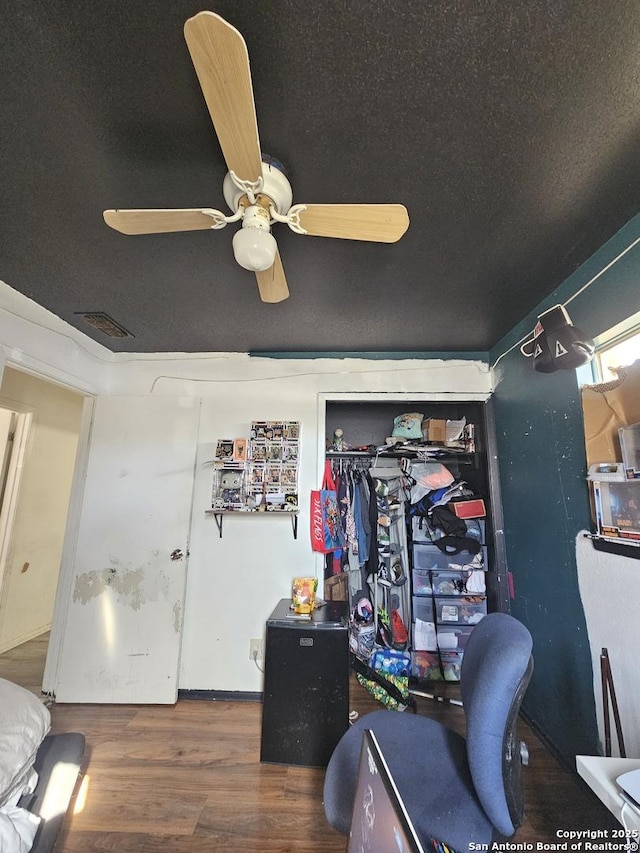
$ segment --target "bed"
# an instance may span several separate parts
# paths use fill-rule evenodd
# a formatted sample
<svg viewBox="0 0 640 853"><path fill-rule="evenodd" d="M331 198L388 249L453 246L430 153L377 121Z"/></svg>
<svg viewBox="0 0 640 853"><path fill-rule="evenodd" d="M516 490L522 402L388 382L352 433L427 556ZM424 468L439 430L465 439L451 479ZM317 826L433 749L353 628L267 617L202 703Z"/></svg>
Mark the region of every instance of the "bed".
<svg viewBox="0 0 640 853"><path fill-rule="evenodd" d="M49 734L51 720L49 710L34 694L11 682L0 678L0 853L49 853L53 850L80 775L85 748L85 737L80 733Z"/></svg>

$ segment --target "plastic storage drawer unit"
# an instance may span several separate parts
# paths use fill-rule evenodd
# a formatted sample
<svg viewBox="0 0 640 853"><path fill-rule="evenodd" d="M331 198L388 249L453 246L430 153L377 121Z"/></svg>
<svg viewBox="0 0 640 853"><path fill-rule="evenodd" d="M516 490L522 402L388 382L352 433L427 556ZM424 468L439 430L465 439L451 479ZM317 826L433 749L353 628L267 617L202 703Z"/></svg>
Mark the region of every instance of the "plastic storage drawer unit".
<svg viewBox="0 0 640 853"><path fill-rule="evenodd" d="M464 626L451 626L437 625L437 645L440 651L456 651L464 649L469 638L474 628L472 625Z"/></svg>
<svg viewBox="0 0 640 853"><path fill-rule="evenodd" d="M434 622L434 609L432 597L412 596L412 611L413 619L425 622Z"/></svg>
<svg viewBox="0 0 640 853"><path fill-rule="evenodd" d="M456 554L445 553L439 549L437 545L424 543L413 544L413 565L415 569L442 571L460 570L466 568L487 569L487 561L486 546L482 546L479 552L474 555L467 551L462 551Z"/></svg>
<svg viewBox="0 0 640 853"><path fill-rule="evenodd" d="M436 621L439 626L450 624L475 625L487 614L487 605L486 598L478 596L460 596L458 597L439 597L435 599Z"/></svg>
<svg viewBox="0 0 640 853"><path fill-rule="evenodd" d="M441 595L456 596L469 594L466 588L467 580L469 576L469 572L459 571L455 572L449 571L433 571L431 574L431 582L432 590L434 595ZM484 580L484 572L480 572L479 577Z"/></svg>
<svg viewBox="0 0 640 853"><path fill-rule="evenodd" d="M463 656L462 652L444 652L414 651L411 655L411 675L419 680L432 681L450 681L455 682L460 680L460 672Z"/></svg>
<svg viewBox="0 0 640 853"><path fill-rule="evenodd" d="M441 551L435 544L413 544L413 561L414 569L423 570L447 570L450 562L450 556Z"/></svg>
<svg viewBox="0 0 640 853"><path fill-rule="evenodd" d="M414 516L412 519L412 541L415 543L422 543L431 544L432 542L426 522L423 518ZM485 533L485 519L465 519L467 530L466 536L475 539L482 544L486 544Z"/></svg>
<svg viewBox="0 0 640 853"><path fill-rule="evenodd" d="M438 650L445 652L459 651L464 649L473 630L474 626L470 625L436 625L432 622L427 622L422 625L422 630L419 634L414 623L412 635L413 642L412 646L414 650L423 650L427 651Z"/></svg>
<svg viewBox="0 0 640 853"><path fill-rule="evenodd" d="M420 596L431 595L432 593L431 575L428 569L417 569L413 568L412 573L413 595Z"/></svg>
<svg viewBox="0 0 640 853"><path fill-rule="evenodd" d="M438 648L436 630L436 624L431 621L412 623L412 648L416 651L420 650L431 651L436 651Z"/></svg>

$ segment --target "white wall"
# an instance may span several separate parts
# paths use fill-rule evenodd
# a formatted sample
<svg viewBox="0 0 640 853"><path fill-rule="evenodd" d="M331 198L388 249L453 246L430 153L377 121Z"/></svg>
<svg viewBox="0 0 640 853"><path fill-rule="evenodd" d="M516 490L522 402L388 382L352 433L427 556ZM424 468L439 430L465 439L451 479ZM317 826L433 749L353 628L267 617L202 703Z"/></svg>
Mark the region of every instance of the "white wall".
<svg viewBox="0 0 640 853"><path fill-rule="evenodd" d="M0 375L5 363L87 393L107 392L109 370L113 360L112 353L31 300L14 290L4 282L0 281Z"/></svg>
<svg viewBox="0 0 640 853"><path fill-rule="evenodd" d="M182 356L129 363L113 369L110 388L118 393L200 395L202 402L186 600L180 688L194 690L261 691L262 675L249 657L249 638L262 638L266 619L279 599L290 595L291 577L302 572L321 573L321 565L309 547L308 494L317 485L321 451L324 446L324 410L326 398L397 399L401 411L403 394L409 399L471 396L481 400L491 392L486 364L461 361L377 361L354 359L256 359L237 354L213 354L209 356ZM210 505L212 466L206 463L212 459L217 439L248 436L251 420L284 419L301 421L300 470L301 509L297 541L293 538L290 517L270 516L224 517L222 539L212 516L204 513Z"/></svg>
<svg viewBox="0 0 640 853"><path fill-rule="evenodd" d="M320 454L324 444L323 423L325 399L372 395L370 399L448 399L484 399L491 391L488 365L471 361L324 359L279 360L224 353L114 356L0 282L0 348L10 363L23 365L95 394L196 396L203 400L188 571L180 688L189 689L256 691L262 689L261 674L248 656L249 638L263 636L265 620L279 599L289 595L292 575L321 569L309 545L308 493L317 485ZM301 421L300 475L299 488L302 499L298 540L293 539L289 518L225 517L223 539L219 538L214 519L204 514L209 501L212 470L206 463L218 438L247 436L251 420L286 419ZM59 650L63 625L51 635ZM73 542L66 542L65 551L72 554ZM58 612L64 612L64 602L58 601ZM30 319L19 319L20 312Z"/></svg>
<svg viewBox="0 0 640 853"><path fill-rule="evenodd" d="M640 647L640 629L638 619L640 604L640 589L638 581L640 564L636 559L596 551L583 531L576 538L576 552L580 593L584 609L593 664L594 690L599 736L604 749L605 744L600 666L601 649L607 648L615 687L627 757L640 757L640 716L638 712L638 651ZM620 755L611 705L609 709L613 755Z"/></svg>
<svg viewBox="0 0 640 853"><path fill-rule="evenodd" d="M50 629L65 531L66 517L78 439L83 400L81 395L10 368L5 368L0 388L0 402L7 408L33 413L24 460L0 603L0 651L5 651Z"/></svg>

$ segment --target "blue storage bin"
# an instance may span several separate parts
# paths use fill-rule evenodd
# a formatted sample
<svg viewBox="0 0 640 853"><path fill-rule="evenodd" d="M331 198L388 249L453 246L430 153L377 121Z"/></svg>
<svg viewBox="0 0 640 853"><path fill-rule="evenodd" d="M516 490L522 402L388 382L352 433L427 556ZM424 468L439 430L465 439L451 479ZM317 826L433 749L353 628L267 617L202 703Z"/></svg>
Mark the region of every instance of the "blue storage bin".
<svg viewBox="0 0 640 853"><path fill-rule="evenodd" d="M410 656L408 652L394 650L392 649L376 649L371 658L370 664L374 670L398 676L408 676L410 673Z"/></svg>

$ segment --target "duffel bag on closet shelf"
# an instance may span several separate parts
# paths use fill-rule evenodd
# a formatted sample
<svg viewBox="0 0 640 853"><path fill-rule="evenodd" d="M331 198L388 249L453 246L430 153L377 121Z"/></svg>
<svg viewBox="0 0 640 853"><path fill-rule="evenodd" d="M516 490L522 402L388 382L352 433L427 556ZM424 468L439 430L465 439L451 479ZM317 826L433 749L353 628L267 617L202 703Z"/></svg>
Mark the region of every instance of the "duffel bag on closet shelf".
<svg viewBox="0 0 640 853"><path fill-rule="evenodd" d="M310 524L311 546L313 551L326 554L341 549L345 546L344 534L342 530L336 488L331 469L331 464L328 459L325 464L324 476L321 489L311 491L310 508Z"/></svg>

